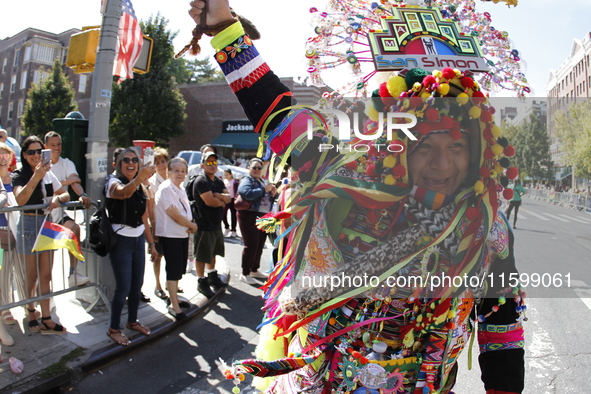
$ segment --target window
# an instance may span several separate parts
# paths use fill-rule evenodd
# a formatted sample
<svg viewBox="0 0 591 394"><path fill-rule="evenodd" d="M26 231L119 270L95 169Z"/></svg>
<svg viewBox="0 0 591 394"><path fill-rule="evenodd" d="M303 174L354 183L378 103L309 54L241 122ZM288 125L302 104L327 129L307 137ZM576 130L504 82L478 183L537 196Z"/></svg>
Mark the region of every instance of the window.
<svg viewBox="0 0 591 394"><path fill-rule="evenodd" d="M4 83L0 83L0 98L2 98L4 87Z"/></svg>
<svg viewBox="0 0 591 394"><path fill-rule="evenodd" d="M25 48L24 58L23 61L26 62L30 60L31 60L32 45L27 45Z"/></svg>
<svg viewBox="0 0 591 394"><path fill-rule="evenodd" d="M56 47L51 46L43 44L37 44L37 60L43 61L45 62L52 63L55 57Z"/></svg>
<svg viewBox="0 0 591 394"><path fill-rule="evenodd" d="M50 73L45 71L42 69L34 71L34 75L33 82L36 84L38 84L42 82L48 78L50 74Z"/></svg>
<svg viewBox="0 0 591 394"><path fill-rule="evenodd" d="M13 65L16 66L18 65L18 63L20 55L21 50L19 48L15 53L14 61Z"/></svg>
<svg viewBox="0 0 591 394"><path fill-rule="evenodd" d="M20 89L25 89L27 85L27 72L26 70L21 73Z"/></svg>
<svg viewBox="0 0 591 394"><path fill-rule="evenodd" d="M85 94L87 81L87 76L83 74L81 74L79 80L78 91Z"/></svg>
<svg viewBox="0 0 591 394"><path fill-rule="evenodd" d="M12 119L13 113L13 104L14 104L13 102L9 102L8 109L8 117L7 117L9 120Z"/></svg>
<svg viewBox="0 0 591 394"><path fill-rule="evenodd" d="M11 85L10 92L15 92L16 86L17 75L12 75L11 80Z"/></svg>
<svg viewBox="0 0 591 394"><path fill-rule="evenodd" d="M17 109L17 118L19 118L23 115L24 109L24 99L20 99L18 102Z"/></svg>
<svg viewBox="0 0 591 394"><path fill-rule="evenodd" d="M7 66L7 62L8 58L4 58L3 62L2 73L5 73L6 71Z"/></svg>

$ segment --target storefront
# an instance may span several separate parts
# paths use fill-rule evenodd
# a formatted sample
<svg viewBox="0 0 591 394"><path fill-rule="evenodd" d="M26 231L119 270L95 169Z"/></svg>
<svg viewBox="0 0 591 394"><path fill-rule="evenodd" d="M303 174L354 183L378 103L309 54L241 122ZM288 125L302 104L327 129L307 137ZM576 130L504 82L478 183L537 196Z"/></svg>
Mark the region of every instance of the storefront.
<svg viewBox="0 0 591 394"><path fill-rule="evenodd" d="M235 162L238 158L247 160L256 156L259 143L259 138L258 134L254 133L254 126L247 120L225 120L222 124L222 133L211 142L212 145L217 147L219 153L223 156Z"/></svg>

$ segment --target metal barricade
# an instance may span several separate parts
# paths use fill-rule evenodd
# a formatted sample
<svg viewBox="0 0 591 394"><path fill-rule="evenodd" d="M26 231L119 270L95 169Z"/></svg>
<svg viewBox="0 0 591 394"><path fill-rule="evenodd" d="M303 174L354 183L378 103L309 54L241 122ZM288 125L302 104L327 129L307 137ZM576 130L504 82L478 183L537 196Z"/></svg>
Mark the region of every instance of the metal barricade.
<svg viewBox="0 0 591 394"><path fill-rule="evenodd" d="M89 313L101 299L109 310L110 303L100 285L101 271L100 257L95 254L89 247L86 237L90 217L99 205L93 202L90 210L79 209L83 206L80 202L69 202L61 205L60 209L73 208L67 212L80 227L80 246L86 263L78 262L77 269L85 267L81 274L90 278L90 283L80 286L69 286L68 279L70 271L70 257L67 249L58 249L50 253L50 263L51 275L49 292L41 294L39 254L35 254L35 267L37 276L36 293L31 292L27 282L27 267L24 255L17 252L17 231L23 236L22 245L25 245L24 234L24 224L18 217L28 211L47 208L48 204L9 207L1 208L0 213L5 215L7 220L7 227L0 227L3 254L0 272L0 312L5 310L50 298L70 292L86 289L94 289L96 292L85 309ZM45 219L44 215L33 216L36 223ZM22 227L20 231L16 230L19 223Z"/></svg>
<svg viewBox="0 0 591 394"><path fill-rule="evenodd" d="M537 189L529 188L526 196L537 200L542 201L555 205L559 205L565 208L588 213L591 213L591 197L578 193L573 193L557 192L546 189Z"/></svg>

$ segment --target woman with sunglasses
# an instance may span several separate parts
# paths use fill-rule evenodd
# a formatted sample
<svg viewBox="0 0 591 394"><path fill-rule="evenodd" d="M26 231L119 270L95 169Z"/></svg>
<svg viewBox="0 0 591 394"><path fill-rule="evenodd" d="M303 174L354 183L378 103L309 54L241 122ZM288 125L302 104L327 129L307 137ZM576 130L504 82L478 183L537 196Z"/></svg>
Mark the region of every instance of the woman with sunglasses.
<svg viewBox="0 0 591 394"><path fill-rule="evenodd" d="M17 225L17 252L24 255L26 268L27 284L27 295L32 299L36 294L37 281L39 281L40 296L50 292L50 287L52 264L52 251L32 252L34 244L44 220L51 220L50 216L44 217L53 209L70 200L70 196L55 175L50 171L51 163L42 161L43 142L37 136L29 136L23 143L21 153L22 167L14 172L12 180L13 190L17 202L19 206L49 204L48 209L31 209L23 211ZM67 332L63 326L53 321L50 312L50 299L39 300L42 315L40 326L37 318L34 303L28 304L29 319L28 326L32 332L40 332L47 335L52 334L62 335Z"/></svg>
<svg viewBox="0 0 591 394"><path fill-rule="evenodd" d="M242 179L238 187L238 192L244 200L252 201L251 209L245 210L238 210L238 217L239 225L241 232L244 246L242 254L242 273L239 279L248 284L259 284L254 278L266 279L267 275L259 271L260 263L262 252L266 238L266 233L258 229L256 225L256 219L271 211L276 192L276 186L268 183L260 177L263 169L263 161L259 158L254 158L249 161L248 168L250 173Z"/></svg>
<svg viewBox="0 0 591 394"><path fill-rule="evenodd" d="M135 149L131 147L123 150L117 157L115 176L111 177L107 183L106 204L113 229L117 235L117 243L109 253L116 283L116 287L111 306L111 320L107 335L117 343L124 346L129 345L129 340L121 330L120 322L122 310L127 297L128 315L126 328L137 331L145 335L151 335L150 329L137 321L139 305L144 276L145 264L145 255L144 246L147 238L152 261L157 257L157 253L148 220L148 211L146 207L148 192L143 183L156 172L153 165L141 167L138 155Z"/></svg>

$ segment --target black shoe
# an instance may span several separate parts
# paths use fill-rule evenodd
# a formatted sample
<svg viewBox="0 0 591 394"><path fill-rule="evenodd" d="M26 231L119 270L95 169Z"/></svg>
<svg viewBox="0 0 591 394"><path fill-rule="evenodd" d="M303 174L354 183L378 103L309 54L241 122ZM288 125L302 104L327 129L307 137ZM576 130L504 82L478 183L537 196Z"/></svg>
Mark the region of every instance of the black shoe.
<svg viewBox="0 0 591 394"><path fill-rule="evenodd" d="M208 283L208 278L198 278L198 285L197 289L199 293L203 294L207 298L209 299L215 296L214 292L211 289Z"/></svg>
<svg viewBox="0 0 591 394"><path fill-rule="evenodd" d="M217 271L213 271L209 273L208 272L207 282L210 287L219 288L227 287L228 285L227 283L223 282L219 276L218 277Z"/></svg>
<svg viewBox="0 0 591 394"><path fill-rule="evenodd" d="M184 312L176 313L173 308L168 308L168 313L172 316L178 321L183 321L188 319L187 315Z"/></svg>
<svg viewBox="0 0 591 394"><path fill-rule="evenodd" d="M154 292L155 295L159 298L163 300L165 300L169 298L163 290L155 289Z"/></svg>
<svg viewBox="0 0 591 394"><path fill-rule="evenodd" d="M182 308L187 309L191 307L191 304L189 302L185 301L179 301L179 303L178 303L180 308Z"/></svg>
<svg viewBox="0 0 591 394"><path fill-rule="evenodd" d="M151 300L152 299L148 298L142 291L140 299L142 302L147 303L151 302Z"/></svg>

